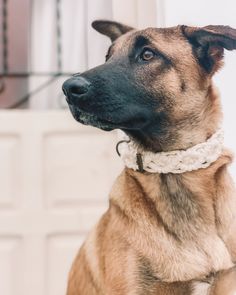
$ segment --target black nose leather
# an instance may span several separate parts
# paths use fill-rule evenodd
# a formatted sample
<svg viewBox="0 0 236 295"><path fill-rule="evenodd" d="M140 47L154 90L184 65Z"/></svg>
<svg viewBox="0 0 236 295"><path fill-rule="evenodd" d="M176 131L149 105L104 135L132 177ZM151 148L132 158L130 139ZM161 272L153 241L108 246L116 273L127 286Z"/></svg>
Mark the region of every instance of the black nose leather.
<svg viewBox="0 0 236 295"><path fill-rule="evenodd" d="M91 84L89 81L82 77L74 77L65 81L62 87L62 89L65 95L69 98L72 96L78 97L83 95L87 93L91 85Z"/></svg>

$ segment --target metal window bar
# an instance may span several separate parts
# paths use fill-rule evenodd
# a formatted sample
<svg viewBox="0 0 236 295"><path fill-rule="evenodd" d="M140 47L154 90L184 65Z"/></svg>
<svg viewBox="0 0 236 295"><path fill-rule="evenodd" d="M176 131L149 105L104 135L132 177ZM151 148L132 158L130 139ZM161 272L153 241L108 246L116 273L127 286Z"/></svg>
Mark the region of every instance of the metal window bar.
<svg viewBox="0 0 236 295"><path fill-rule="evenodd" d="M35 72L31 71L25 72L9 72L8 61L9 56L8 53L8 25L7 27L8 21L8 0L2 0L2 40L3 48L2 52L3 56L3 71L0 75L1 80L0 81L0 94L5 90L4 78L23 78L33 76L41 76L50 77L49 79L30 92L26 93L24 96L17 100L18 101L7 108L16 108L20 106L30 99L34 95L40 92L53 83L61 76L70 76L74 73L66 72L62 72L62 45L61 22L61 0L56 0L56 39L57 45L56 43L57 57L57 72Z"/></svg>

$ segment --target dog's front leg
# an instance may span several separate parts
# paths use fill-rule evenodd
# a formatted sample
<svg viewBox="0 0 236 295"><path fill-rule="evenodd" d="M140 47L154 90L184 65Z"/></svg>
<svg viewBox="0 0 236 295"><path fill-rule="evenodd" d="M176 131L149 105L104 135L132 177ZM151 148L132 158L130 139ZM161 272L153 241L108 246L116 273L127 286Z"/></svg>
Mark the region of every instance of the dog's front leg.
<svg viewBox="0 0 236 295"><path fill-rule="evenodd" d="M210 290L210 291L209 295L236 295L236 267L231 268L231 269L224 271L218 273L212 286Z"/></svg>

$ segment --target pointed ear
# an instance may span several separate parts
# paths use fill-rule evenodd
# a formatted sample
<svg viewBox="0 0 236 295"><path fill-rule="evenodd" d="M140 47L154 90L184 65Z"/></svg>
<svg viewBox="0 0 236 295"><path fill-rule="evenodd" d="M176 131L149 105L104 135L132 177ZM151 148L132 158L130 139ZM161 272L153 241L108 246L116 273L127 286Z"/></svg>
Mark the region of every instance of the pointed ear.
<svg viewBox="0 0 236 295"><path fill-rule="evenodd" d="M107 36L111 39L112 42L122 35L134 29L134 28L128 26L117 22L105 20L97 20L92 23L92 27L97 31Z"/></svg>
<svg viewBox="0 0 236 295"><path fill-rule="evenodd" d="M192 45L195 54L203 68L210 74L214 74L221 66L223 63L223 57L224 49L231 50L236 49L236 30L228 26L217 26L212 25L200 28L194 27L182 26L182 31L185 36Z"/></svg>

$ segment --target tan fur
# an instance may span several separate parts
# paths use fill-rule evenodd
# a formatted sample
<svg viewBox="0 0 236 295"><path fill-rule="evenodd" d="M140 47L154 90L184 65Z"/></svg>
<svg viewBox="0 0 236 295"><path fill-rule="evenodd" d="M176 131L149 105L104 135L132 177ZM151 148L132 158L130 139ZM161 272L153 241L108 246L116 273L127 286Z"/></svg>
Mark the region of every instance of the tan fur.
<svg viewBox="0 0 236 295"><path fill-rule="evenodd" d="M153 294L162 294L163 282L158 282L158 278L167 282L202 280L210 273L229 268L233 266L232 261L235 261L235 252L231 250L231 242L235 242L236 237L230 232L224 231L225 236L220 239L222 223L217 225L216 220L220 220L224 216L215 209L221 200L217 198L215 193L224 190L224 194L220 193L220 198L226 198L225 203L231 202L233 196L219 179L228 177L225 166L230 160L230 156L226 153L209 168L181 175L178 181L183 183L186 188L194 194L194 198L191 202L189 210L195 216L192 220L186 216L175 216L172 212L168 212L169 200L162 197L159 189L162 181L160 175L143 174L126 169L116 182L111 193L110 207L101 220L97 228L97 237L89 238L83 247L72 269L70 279L68 294L147 294L141 292L142 280L139 269L142 265L142 258L148 262L146 267L150 273L150 283L153 287ZM227 218L232 225L232 232L236 232L236 228L232 223L233 215L235 211L235 201L233 206L227 209L229 214ZM94 283L95 289L102 292L94 293L89 289ZM88 287L86 281L91 274L93 278ZM183 283L184 288L191 288L191 283ZM171 294L180 294L175 287ZM177 175L172 175L171 181L175 182ZM94 249L92 253L86 249ZM187 200L183 200L184 207ZM87 267L82 266L86 262Z"/></svg>
<svg viewBox="0 0 236 295"><path fill-rule="evenodd" d="M221 295L225 294L230 295L236 295L236 269L234 268L231 269L220 273L219 274L216 279L210 292L209 295Z"/></svg>
<svg viewBox="0 0 236 295"><path fill-rule="evenodd" d="M80 250L70 272L67 295L142 295L196 295L201 294L220 295L230 295L236 293L236 271L234 267L236 260L236 201L234 185L227 171L227 166L232 160L231 154L225 150L217 161L207 168L181 174L158 174L140 173L126 168L115 182L111 192L109 209L103 216ZM221 114L219 99L211 81L211 76L204 73L193 55L191 46L180 33L180 27L156 32L153 28L141 32L153 40L158 48L172 59L176 67L165 73L152 88L169 94L168 109L172 118L173 130L159 145L162 150L183 149L206 140L220 126ZM127 54L132 40L139 32L132 31L118 38L113 47L113 54ZM185 94L181 93L180 86L184 82L186 86ZM155 147L155 141L150 139L150 146Z"/></svg>

